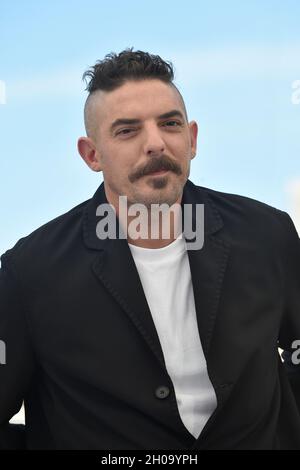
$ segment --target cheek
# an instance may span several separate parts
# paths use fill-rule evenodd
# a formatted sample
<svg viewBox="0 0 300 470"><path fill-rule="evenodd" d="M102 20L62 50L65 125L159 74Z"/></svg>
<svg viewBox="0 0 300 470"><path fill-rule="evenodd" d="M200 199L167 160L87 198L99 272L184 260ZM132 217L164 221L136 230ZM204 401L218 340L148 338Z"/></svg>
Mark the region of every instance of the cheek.
<svg viewBox="0 0 300 470"><path fill-rule="evenodd" d="M188 154L190 147L190 142L188 138L187 137L183 138L182 136L180 137L177 138L179 139L175 139L171 142L170 143L169 148L171 148L174 155L181 157L179 156L185 156Z"/></svg>
<svg viewBox="0 0 300 470"><path fill-rule="evenodd" d="M128 168L128 166L121 163L114 162L114 164L111 164L106 167L103 171L104 176L106 176L107 180L108 180L117 184L126 184L128 181L128 176L130 172L130 168Z"/></svg>

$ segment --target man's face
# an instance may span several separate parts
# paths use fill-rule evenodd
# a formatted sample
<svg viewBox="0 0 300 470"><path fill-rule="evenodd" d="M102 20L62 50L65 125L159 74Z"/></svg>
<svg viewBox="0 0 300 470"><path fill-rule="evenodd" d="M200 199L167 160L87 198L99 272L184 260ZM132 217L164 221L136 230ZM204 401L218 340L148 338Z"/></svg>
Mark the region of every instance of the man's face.
<svg viewBox="0 0 300 470"><path fill-rule="evenodd" d="M94 153L88 152L89 160L81 154L89 166L96 171L103 171L105 191L109 202L118 208L118 199L120 195L128 197L128 203L142 203L146 205L166 203L170 205L181 200L182 191L190 172L190 161L196 153L197 126L195 122L188 124L180 95L175 88L157 79L149 79L141 81L128 81L116 90L109 92L96 92L92 102L93 134L89 139ZM89 163L92 157L94 161L93 166Z"/></svg>

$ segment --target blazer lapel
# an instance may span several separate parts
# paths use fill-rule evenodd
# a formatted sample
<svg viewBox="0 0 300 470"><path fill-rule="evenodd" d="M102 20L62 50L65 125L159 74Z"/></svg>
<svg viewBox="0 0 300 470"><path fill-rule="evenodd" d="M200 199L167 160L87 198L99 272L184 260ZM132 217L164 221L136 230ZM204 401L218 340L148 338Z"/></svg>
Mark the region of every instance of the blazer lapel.
<svg viewBox="0 0 300 470"><path fill-rule="evenodd" d="M202 250L188 252L192 279L199 331L204 353L206 357L208 356L211 339L218 310L218 305L221 291L229 252L229 247L225 244L219 243L218 239L207 236Z"/></svg>
<svg viewBox="0 0 300 470"><path fill-rule="evenodd" d="M84 239L87 246L98 251L97 255L92 265L93 272L102 284L126 313L158 360L161 366L165 369L165 362L159 339L148 304L143 289L127 240L121 238L100 240L96 234L96 226L100 219L96 215L96 210L99 205L107 202L103 182L86 208L84 222ZM118 232L118 221L116 221L117 234Z"/></svg>
<svg viewBox="0 0 300 470"><path fill-rule="evenodd" d="M204 243L202 248L198 250L188 250L195 303L199 333L204 353L207 360L211 341L218 312L219 301L230 250L230 246L229 242L222 238L222 232L223 222L221 217L210 198L205 191L194 187L192 183L188 181L182 204L204 204ZM195 219L195 212L193 211L192 220L193 228L197 222ZM215 383L216 387L219 385Z"/></svg>

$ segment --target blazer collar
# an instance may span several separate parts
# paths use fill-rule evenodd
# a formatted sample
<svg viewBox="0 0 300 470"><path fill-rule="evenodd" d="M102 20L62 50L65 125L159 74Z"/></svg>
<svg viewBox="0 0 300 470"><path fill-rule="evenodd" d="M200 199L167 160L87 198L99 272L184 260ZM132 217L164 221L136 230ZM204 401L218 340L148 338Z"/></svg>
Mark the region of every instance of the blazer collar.
<svg viewBox="0 0 300 470"><path fill-rule="evenodd" d="M223 225L222 219L218 211L211 200L205 188L197 187L188 179L183 191L182 204L191 204L193 208L192 216L193 220L193 227L195 227L196 220L195 217L195 204L204 204L204 230L206 235L215 233L221 229ZM83 238L87 247L97 250L105 249L107 239L103 240L99 239L96 234L96 226L100 219L96 214L96 210L99 205L108 203L105 192L104 183L102 183L88 203L84 211L83 218ZM118 220L117 222L117 229L118 227Z"/></svg>

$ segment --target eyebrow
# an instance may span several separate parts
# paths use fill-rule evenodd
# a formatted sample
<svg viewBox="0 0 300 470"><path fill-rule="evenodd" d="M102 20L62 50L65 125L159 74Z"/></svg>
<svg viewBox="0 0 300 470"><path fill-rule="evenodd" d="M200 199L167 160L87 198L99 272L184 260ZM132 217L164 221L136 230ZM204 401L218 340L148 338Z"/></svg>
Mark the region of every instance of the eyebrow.
<svg viewBox="0 0 300 470"><path fill-rule="evenodd" d="M110 127L110 131L112 132L117 126L122 125L131 125L140 124L142 120L138 119L119 118L114 121ZM184 119L184 116L182 112L176 109L175 109L163 114L162 114L158 116L158 119L167 119L172 117L176 117L176 116L181 118Z"/></svg>

